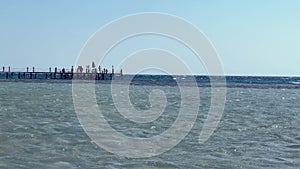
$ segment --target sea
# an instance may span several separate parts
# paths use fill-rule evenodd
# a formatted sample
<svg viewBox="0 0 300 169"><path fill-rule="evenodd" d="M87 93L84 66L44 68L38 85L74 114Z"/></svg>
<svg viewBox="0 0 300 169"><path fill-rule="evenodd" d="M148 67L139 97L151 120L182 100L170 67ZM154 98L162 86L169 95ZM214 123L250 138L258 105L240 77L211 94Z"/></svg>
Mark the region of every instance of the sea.
<svg viewBox="0 0 300 169"><path fill-rule="evenodd" d="M249 168L253 169L264 168L292 169L300 168L300 77L286 77L230 76L226 77L226 83L215 87L226 87L226 96L225 105L222 117L212 135L204 143L199 143L199 136L211 107L212 89L209 76L179 76L147 75L138 75L136 76L124 76L124 80L116 80L119 86L128 84L129 93L127 98L137 110L148 110L151 106L149 96L152 90L157 89L165 93L166 104L163 108L163 114L153 122L141 123L136 123L123 117L116 108L111 92L112 81L101 81L93 82L79 81L75 83L93 83L97 103L103 115L113 129L128 137L139 138L149 138L159 135L170 128L175 121L181 108L181 87L176 82L182 82L183 86L199 93L200 100L199 107L195 121L187 135L171 149L154 156L139 158L133 158L111 152L100 146L86 133L75 111L72 88L72 80L45 80L40 79L32 80L0 79L0 169L38 169L43 168L47 169L80 168L86 169L107 168L111 169L120 168L135 168L140 169L147 168L181 168L185 169L190 168L234 168ZM189 85L194 78L198 86ZM118 143L115 137L111 137L110 142ZM187 112L194 111L187 108Z"/></svg>

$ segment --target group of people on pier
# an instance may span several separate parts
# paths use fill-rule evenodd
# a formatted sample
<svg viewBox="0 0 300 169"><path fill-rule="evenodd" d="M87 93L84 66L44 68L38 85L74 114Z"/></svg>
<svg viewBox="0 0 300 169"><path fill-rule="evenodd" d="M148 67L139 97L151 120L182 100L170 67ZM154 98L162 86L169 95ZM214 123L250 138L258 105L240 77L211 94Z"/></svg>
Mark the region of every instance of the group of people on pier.
<svg viewBox="0 0 300 169"><path fill-rule="evenodd" d="M97 69L96 66L92 64L92 68L91 69L89 65L86 66L85 74L86 73L95 73L108 74L109 72L109 70L105 68L103 68L99 65ZM75 72L79 73L83 73L83 68L82 66L78 66L77 69L77 71ZM115 73L114 68L114 67L113 65L110 73L113 74ZM72 69L70 70L73 70L73 66ZM121 70L120 72L122 72Z"/></svg>

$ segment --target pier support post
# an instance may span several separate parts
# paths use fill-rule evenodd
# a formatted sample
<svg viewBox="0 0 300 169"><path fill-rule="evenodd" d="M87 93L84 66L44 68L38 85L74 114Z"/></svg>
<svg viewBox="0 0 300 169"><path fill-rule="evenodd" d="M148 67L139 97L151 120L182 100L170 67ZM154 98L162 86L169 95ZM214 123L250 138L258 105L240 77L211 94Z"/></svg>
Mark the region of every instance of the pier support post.
<svg viewBox="0 0 300 169"><path fill-rule="evenodd" d="M121 68L120 73L120 79L123 80L123 70Z"/></svg>

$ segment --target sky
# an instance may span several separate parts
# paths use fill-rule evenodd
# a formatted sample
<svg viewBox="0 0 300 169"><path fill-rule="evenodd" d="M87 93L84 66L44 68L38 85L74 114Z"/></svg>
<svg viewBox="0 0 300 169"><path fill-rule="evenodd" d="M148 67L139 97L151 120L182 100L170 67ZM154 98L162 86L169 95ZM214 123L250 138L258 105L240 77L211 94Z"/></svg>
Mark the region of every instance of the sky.
<svg viewBox="0 0 300 169"><path fill-rule="evenodd" d="M70 67L75 64L81 50L89 38L100 28L114 20L129 15L146 12L159 12L174 15L184 19L192 24L204 33L216 50L226 75L252 75L275 76L300 76L299 66L300 62L300 1L296 0L232 0L190 1L168 0L163 1L155 0L148 1L144 0L46 0L42 1L38 0L0 0L0 66L16 68L35 67L41 69L51 67ZM178 49L179 44L163 37L145 36L131 39L130 43L114 49L103 64L108 67L118 63L123 54L148 47L157 47L176 51L183 59L191 54L183 48ZM192 60L187 62L195 74L205 74L205 68Z"/></svg>

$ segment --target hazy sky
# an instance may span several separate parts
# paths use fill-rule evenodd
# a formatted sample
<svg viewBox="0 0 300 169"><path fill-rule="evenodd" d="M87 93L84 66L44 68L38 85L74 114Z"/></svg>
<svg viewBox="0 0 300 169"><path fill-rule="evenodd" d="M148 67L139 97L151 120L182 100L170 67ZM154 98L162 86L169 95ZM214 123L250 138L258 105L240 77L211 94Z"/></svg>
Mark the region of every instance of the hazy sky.
<svg viewBox="0 0 300 169"><path fill-rule="evenodd" d="M75 63L81 48L93 33L106 24L120 17L141 12L162 12L178 16L187 20L201 30L215 46L226 74L231 75L300 75L300 0L225 0L197 1L153 0L149 1L143 0L91 0L87 1L71 0L0 0L0 66L10 66L16 68L22 68L34 66L38 68L45 68L57 66L62 67L69 67ZM156 37L144 37L143 41L150 39L147 43L154 41ZM120 55L122 50L114 51L114 55ZM113 57L108 59L109 63L115 61ZM198 70L197 65L190 64L194 69ZM173 48L171 44L164 47ZM198 74L204 73L200 69ZM132 41L138 41L138 37Z"/></svg>

